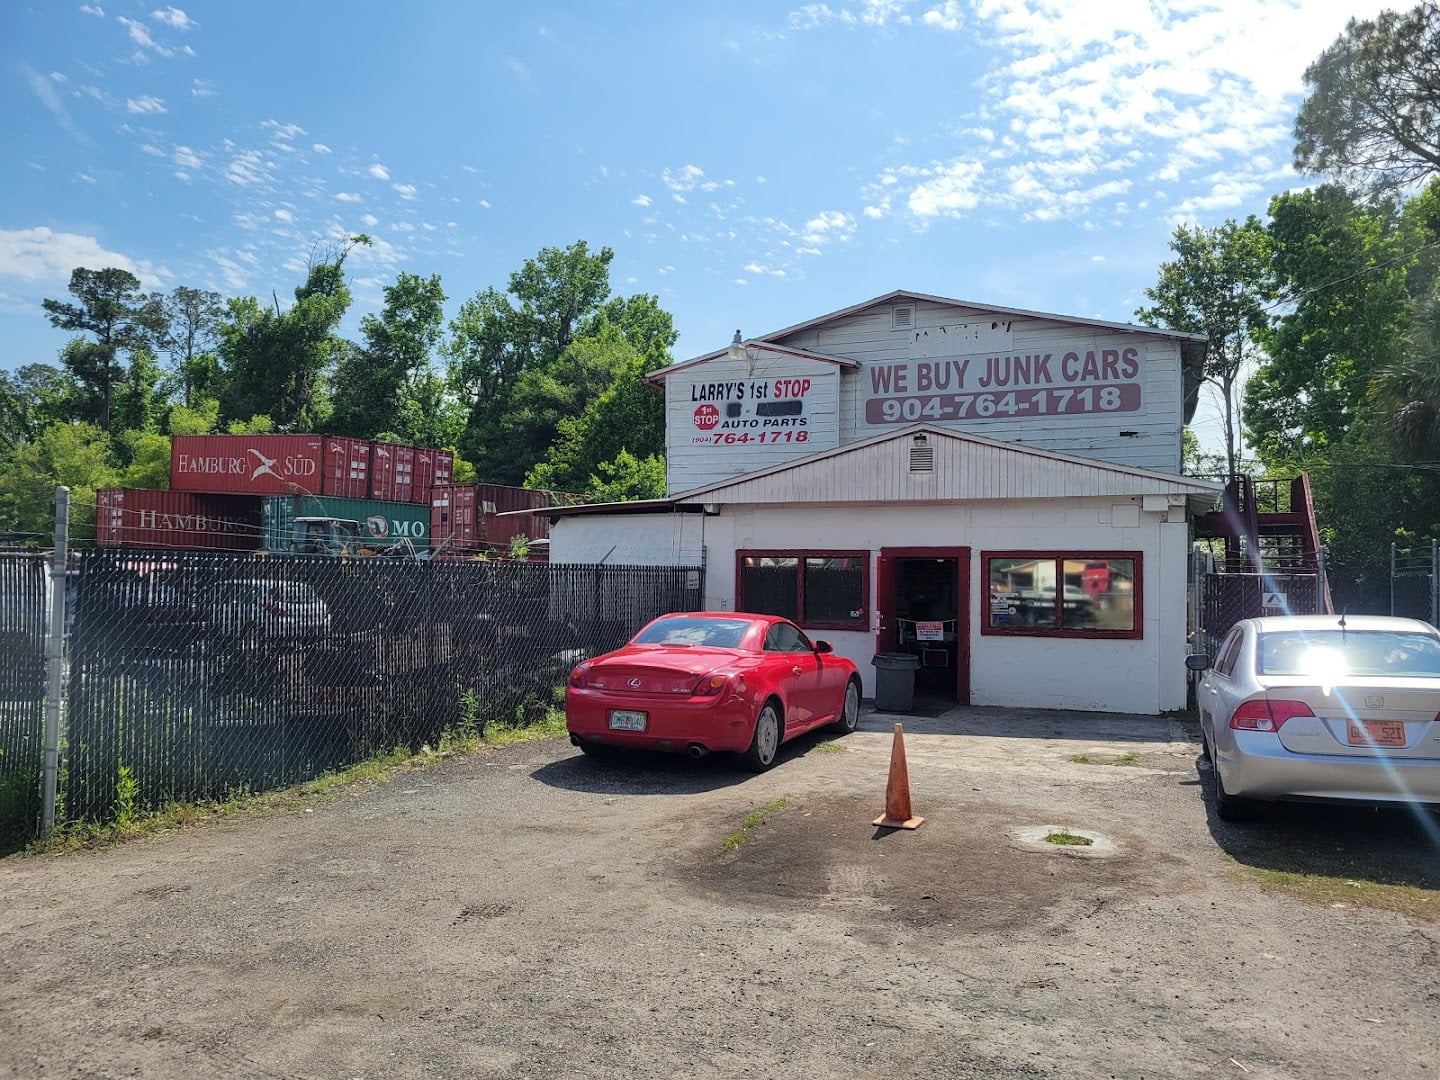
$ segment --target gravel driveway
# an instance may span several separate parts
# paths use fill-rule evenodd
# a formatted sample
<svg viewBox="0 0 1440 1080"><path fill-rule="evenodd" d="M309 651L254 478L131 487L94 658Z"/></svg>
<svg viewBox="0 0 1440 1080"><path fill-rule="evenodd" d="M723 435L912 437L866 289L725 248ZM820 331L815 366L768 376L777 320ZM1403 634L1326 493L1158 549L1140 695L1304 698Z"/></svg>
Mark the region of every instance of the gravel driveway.
<svg viewBox="0 0 1440 1080"><path fill-rule="evenodd" d="M834 744L811 736L788 750L773 772L749 777L718 758L585 759L560 740L511 746L317 801L310 812L243 816L86 855L0 860L0 1077L1061 1077L1440 1077L1440 925L1350 903L1314 904L1262 889L1247 868L1297 844L1340 867L1358 849L1395 879L1434 888L1439 850L1409 815L1306 810L1237 829L1208 816L1193 730L1164 719L966 709L935 719L905 719L917 832L877 832L890 747L890 719L868 713L859 732ZM1108 857L1022 845L1017 829L1061 825L1114 844Z"/></svg>

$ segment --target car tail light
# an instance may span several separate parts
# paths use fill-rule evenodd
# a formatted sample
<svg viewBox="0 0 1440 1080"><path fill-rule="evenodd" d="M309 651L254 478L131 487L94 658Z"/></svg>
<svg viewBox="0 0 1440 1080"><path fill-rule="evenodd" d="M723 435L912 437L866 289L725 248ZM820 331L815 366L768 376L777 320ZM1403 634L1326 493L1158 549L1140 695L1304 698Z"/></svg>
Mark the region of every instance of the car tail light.
<svg viewBox="0 0 1440 1080"><path fill-rule="evenodd" d="M587 684L588 673L591 666L589 660L576 666L571 672L568 680L571 687L580 688L584 688Z"/></svg>
<svg viewBox="0 0 1440 1080"><path fill-rule="evenodd" d="M1302 701L1254 699L1241 703L1230 718L1229 727L1236 730L1275 732L1290 718L1298 716L1314 716L1312 709Z"/></svg>
<svg viewBox="0 0 1440 1080"><path fill-rule="evenodd" d="M693 696L708 697L720 695L728 685L734 686L737 691L744 692L744 681L742 675L724 672L715 672L705 676L699 681L692 692Z"/></svg>

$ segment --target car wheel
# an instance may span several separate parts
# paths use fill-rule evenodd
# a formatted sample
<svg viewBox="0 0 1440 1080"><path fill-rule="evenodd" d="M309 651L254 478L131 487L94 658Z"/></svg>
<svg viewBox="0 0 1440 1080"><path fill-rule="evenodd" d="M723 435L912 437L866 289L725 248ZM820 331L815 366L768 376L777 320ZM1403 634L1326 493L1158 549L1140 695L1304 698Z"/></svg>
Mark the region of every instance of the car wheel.
<svg viewBox="0 0 1440 1080"><path fill-rule="evenodd" d="M605 758L613 756L615 749L609 745L588 740L581 738L577 745L584 755L594 758Z"/></svg>
<svg viewBox="0 0 1440 1080"><path fill-rule="evenodd" d="M1217 816L1224 822L1243 822L1252 820L1255 814L1254 801L1230 795L1225 789L1218 765L1213 770L1215 781L1215 807Z"/></svg>
<svg viewBox="0 0 1440 1080"><path fill-rule="evenodd" d="M854 731L857 727L860 708L860 688L858 679L853 678L848 681L845 691L840 718L831 726L841 734L848 734Z"/></svg>
<svg viewBox="0 0 1440 1080"><path fill-rule="evenodd" d="M779 712L775 703L772 699L763 705L757 717L751 743L744 756L745 765L756 773L768 770L774 764L780 741L780 723Z"/></svg>

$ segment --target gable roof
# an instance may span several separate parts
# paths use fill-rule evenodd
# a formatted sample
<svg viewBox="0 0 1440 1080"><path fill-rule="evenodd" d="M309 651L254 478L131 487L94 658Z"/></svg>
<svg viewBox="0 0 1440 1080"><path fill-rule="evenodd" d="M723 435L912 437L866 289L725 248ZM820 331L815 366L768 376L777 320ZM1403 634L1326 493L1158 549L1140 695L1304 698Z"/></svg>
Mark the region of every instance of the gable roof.
<svg viewBox="0 0 1440 1080"><path fill-rule="evenodd" d="M764 469L706 485L672 496L671 503L813 504L818 503L868 503L1140 495L1213 496L1222 492L1220 484L1083 458L924 424L917 424ZM908 452L919 436L934 452L931 470L911 472Z"/></svg>
<svg viewBox="0 0 1440 1080"><path fill-rule="evenodd" d="M1123 333L1143 334L1176 340L1180 346L1184 383L1184 421L1189 424L1197 405L1208 341L1207 335L1126 323L1122 323L972 302L906 290L895 291L765 334L761 338L744 342L747 348L763 349L833 363L850 369L858 366L854 361L775 344L775 340L881 305L906 300L928 302L980 312L1001 314ZM654 383L674 372L726 356L726 347L647 373L646 379Z"/></svg>

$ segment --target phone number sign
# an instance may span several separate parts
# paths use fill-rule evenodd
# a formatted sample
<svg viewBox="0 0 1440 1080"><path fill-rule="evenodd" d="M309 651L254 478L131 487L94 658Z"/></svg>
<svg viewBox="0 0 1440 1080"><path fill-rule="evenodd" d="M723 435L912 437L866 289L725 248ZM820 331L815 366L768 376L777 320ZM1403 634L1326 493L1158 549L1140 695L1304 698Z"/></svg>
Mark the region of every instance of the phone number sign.
<svg viewBox="0 0 1440 1080"><path fill-rule="evenodd" d="M905 423L926 420L946 421L1030 416L1136 412L1142 408L1142 395L1139 383L1078 387L968 394L918 395L866 400L865 421L870 424Z"/></svg>
<svg viewBox="0 0 1440 1080"><path fill-rule="evenodd" d="M805 442L809 441L810 403L814 386L812 379L801 377L783 377L763 380L738 380L695 383L689 387L693 432L690 440L692 445L735 446L764 445L785 442Z"/></svg>

